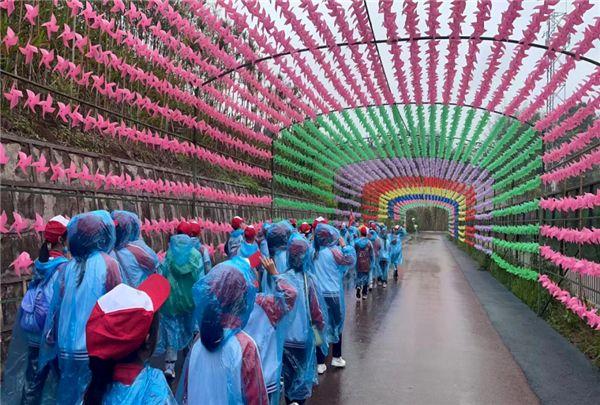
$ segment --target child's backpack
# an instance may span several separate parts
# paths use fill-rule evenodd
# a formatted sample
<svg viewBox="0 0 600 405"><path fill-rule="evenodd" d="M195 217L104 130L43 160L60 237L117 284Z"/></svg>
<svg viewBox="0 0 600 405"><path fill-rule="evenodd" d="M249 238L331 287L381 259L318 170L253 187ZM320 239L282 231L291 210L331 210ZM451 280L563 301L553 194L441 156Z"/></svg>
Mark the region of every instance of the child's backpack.
<svg viewBox="0 0 600 405"><path fill-rule="evenodd" d="M48 312L50 303L42 283L38 283L38 284L29 288L25 294L21 303L21 310L20 325L23 330L30 333L34 333L38 334L42 332Z"/></svg>
<svg viewBox="0 0 600 405"><path fill-rule="evenodd" d="M371 243L368 243L363 246L357 245L355 246L357 255L356 268L357 272L362 273L368 273L371 267L372 247Z"/></svg>

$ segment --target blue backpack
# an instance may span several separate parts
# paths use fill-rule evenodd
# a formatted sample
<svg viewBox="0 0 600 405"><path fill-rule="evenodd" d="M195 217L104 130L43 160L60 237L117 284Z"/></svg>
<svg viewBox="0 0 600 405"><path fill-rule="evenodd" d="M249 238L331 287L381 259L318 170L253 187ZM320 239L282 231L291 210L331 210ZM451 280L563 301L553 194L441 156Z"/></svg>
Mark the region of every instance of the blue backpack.
<svg viewBox="0 0 600 405"><path fill-rule="evenodd" d="M21 303L21 309L20 326L26 332L38 334L42 332L44 327L49 308L50 303L45 291L43 283L38 283L35 285L28 289Z"/></svg>

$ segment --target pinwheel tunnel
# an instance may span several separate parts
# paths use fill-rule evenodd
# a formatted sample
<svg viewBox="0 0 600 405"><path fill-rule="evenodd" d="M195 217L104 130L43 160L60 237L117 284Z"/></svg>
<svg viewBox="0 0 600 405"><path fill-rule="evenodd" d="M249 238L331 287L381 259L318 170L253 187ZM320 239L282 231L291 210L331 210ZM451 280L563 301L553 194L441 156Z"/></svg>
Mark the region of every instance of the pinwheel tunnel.
<svg viewBox="0 0 600 405"><path fill-rule="evenodd" d="M447 235L482 265L514 281L528 283L542 296L533 306L542 315L553 298L586 328L600 331L600 167L600 61L600 3L589 0L493 1L434 0L300 1L217 0L213 5L198 0L61 3L0 1L2 49L2 210L6 210L1 219L3 283L13 286L14 297L4 303L3 313L10 313L25 289L27 276L20 273L18 258L35 250L38 227L50 213L72 215L82 210L125 208L140 212L144 234L157 250L166 249L166 238L180 220L195 218L203 225L203 238L219 258L232 215L240 214L254 224L293 217L300 223L323 215L333 223L378 221L390 224L407 222L407 213L433 206L447 214ZM3 320L3 333L9 333L10 315Z"/></svg>

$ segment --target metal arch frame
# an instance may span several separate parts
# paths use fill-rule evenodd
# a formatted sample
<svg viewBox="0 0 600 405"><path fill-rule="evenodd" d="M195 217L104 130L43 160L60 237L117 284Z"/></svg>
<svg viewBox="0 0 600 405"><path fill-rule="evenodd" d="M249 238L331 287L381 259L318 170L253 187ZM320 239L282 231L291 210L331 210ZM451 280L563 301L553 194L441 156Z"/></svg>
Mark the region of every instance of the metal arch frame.
<svg viewBox="0 0 600 405"><path fill-rule="evenodd" d="M392 39L375 39L371 41L343 42L338 43L334 46L341 47L375 44L390 44L400 42L423 41L434 40L438 41L449 40L478 40L486 42L499 42L508 43L516 45L523 45L522 41L508 38L504 39L500 39L488 36L483 36L476 38L465 35L454 37L447 35L445 36L423 36L415 38L407 37ZM246 62L235 67L224 71L214 76L209 78L202 83L203 86L239 70L253 66L259 63L291 55L291 52L287 51L266 56L252 61ZM590 63L596 66L600 66L600 62L584 56L577 57L574 52L558 49L552 49L552 51L571 57L584 62ZM295 54L320 50L326 50L331 47L325 44L314 48L303 48L294 50ZM548 46L536 43L530 43L529 46L537 49L551 50Z"/></svg>

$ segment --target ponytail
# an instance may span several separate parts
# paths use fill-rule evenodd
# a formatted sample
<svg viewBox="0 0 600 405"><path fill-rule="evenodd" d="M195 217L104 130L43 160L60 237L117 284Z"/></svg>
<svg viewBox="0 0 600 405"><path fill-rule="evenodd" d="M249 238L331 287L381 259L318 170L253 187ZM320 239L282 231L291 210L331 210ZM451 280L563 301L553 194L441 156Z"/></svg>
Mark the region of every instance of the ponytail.
<svg viewBox="0 0 600 405"><path fill-rule="evenodd" d="M44 263L48 262L50 257L48 245L49 245L49 242L45 241L44 241L39 250L38 258L39 262Z"/></svg>
<svg viewBox="0 0 600 405"><path fill-rule="evenodd" d="M97 357L89 357L89 367L92 375L90 383L84 395L83 401L84 405L101 405L104 396L107 390L109 385L112 381L115 364L115 360L104 360Z"/></svg>

